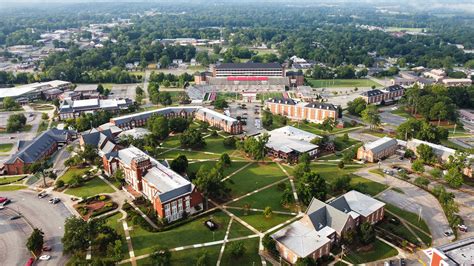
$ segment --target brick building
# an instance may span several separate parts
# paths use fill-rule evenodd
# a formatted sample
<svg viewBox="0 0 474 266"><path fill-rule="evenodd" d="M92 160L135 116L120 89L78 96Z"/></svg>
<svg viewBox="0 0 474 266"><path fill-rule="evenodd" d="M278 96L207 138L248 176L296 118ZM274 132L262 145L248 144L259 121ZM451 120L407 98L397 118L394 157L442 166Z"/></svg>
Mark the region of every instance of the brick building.
<svg viewBox="0 0 474 266"><path fill-rule="evenodd" d="M192 214L203 209L203 200L202 196L195 186L188 180L134 146L128 148L102 155L104 170L107 175L113 175L120 168L123 172L126 183L135 191L142 194L146 198L151 201L159 217L165 219L170 222L180 219L186 214Z"/></svg>
<svg viewBox="0 0 474 266"><path fill-rule="evenodd" d="M323 202L313 198L307 210L302 219L295 222L271 235L276 242L276 246L281 258L294 265L299 259L308 257L317 259L325 255L329 255L332 245L340 240L346 232L357 229L360 224L367 222L374 224L383 219L384 215L384 208L385 204L373 198L359 192L353 190L343 195L328 203Z"/></svg>
<svg viewBox="0 0 474 266"><path fill-rule="evenodd" d="M357 160L364 160L368 162L376 162L382 159L390 156L396 153L398 146L398 141L395 139L387 137L383 137L373 142L365 144L358 149L357 154Z"/></svg>
<svg viewBox="0 0 474 266"><path fill-rule="evenodd" d="M404 94L404 89L402 86L398 85L393 85L380 90L376 89L368 91L361 93L361 97L369 104L382 104L399 100Z"/></svg>
<svg viewBox="0 0 474 266"><path fill-rule="evenodd" d="M180 106L176 107L168 107L155 110L132 114L110 119L110 123L122 129L128 129L145 126L148 119L155 115L161 115L168 118L179 117L189 118L193 117L198 120L207 122L212 126L216 127L231 134L240 134L243 132L242 125L238 120L213 110L197 106Z"/></svg>
<svg viewBox="0 0 474 266"><path fill-rule="evenodd" d="M13 155L4 163L5 169L7 174L12 175L29 173L26 168L32 164L54 154L59 148L67 144L75 135L74 131L65 130L61 130L54 128L46 131L37 136L36 138L31 141L18 141L18 151Z"/></svg>
<svg viewBox="0 0 474 266"><path fill-rule="evenodd" d="M286 126L268 132L269 136L269 139L266 145L266 151L268 156L282 159L289 163L297 163L299 156L306 153L312 158L316 157L318 153L318 145L312 144L311 141L316 138L321 138L320 136L299 129L291 126Z"/></svg>
<svg viewBox="0 0 474 266"><path fill-rule="evenodd" d="M293 120L305 120L316 123L322 123L325 119L330 118L336 121L339 115L338 110L334 105L326 103L322 103L314 102L310 103L302 102L297 103L295 100L289 99L274 98L265 102L265 107L273 114L277 114L285 116Z"/></svg>

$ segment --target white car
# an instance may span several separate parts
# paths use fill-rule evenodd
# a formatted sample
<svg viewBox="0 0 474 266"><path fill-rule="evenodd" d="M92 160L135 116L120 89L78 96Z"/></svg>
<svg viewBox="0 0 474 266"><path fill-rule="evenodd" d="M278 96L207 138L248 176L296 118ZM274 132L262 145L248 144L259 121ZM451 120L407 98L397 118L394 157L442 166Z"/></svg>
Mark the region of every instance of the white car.
<svg viewBox="0 0 474 266"><path fill-rule="evenodd" d="M43 255L39 257L39 260L46 261L50 259L52 257L49 255Z"/></svg>

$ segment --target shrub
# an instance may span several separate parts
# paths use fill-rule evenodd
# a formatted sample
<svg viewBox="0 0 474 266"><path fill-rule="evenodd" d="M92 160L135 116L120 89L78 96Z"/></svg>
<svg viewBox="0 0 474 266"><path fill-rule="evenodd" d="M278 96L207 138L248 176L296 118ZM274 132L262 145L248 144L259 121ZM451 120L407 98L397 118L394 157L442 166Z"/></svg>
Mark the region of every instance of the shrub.
<svg viewBox="0 0 474 266"><path fill-rule="evenodd" d="M424 177L417 177L414 181L415 184L422 187L426 187L430 182L429 179L428 179Z"/></svg>
<svg viewBox="0 0 474 266"><path fill-rule="evenodd" d="M242 242L234 242L230 243L228 248L229 248L230 253L233 258L239 258L243 256L246 250L246 247L244 246Z"/></svg>
<svg viewBox="0 0 474 266"><path fill-rule="evenodd" d="M65 184L63 180L59 180L57 181L55 186L57 187L55 188L60 188L64 187Z"/></svg>
<svg viewBox="0 0 474 266"><path fill-rule="evenodd" d="M102 201L106 200L107 197L104 195L100 195L99 198L100 201Z"/></svg>

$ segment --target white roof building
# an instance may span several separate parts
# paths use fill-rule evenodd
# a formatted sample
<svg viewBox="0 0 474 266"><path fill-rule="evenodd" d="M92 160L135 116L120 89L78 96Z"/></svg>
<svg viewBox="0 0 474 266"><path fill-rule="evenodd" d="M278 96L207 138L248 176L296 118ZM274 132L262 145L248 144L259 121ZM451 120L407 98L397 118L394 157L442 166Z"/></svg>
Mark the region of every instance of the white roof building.
<svg viewBox="0 0 474 266"><path fill-rule="evenodd" d="M310 143L314 138L322 138L315 134L308 132L302 130L291 126L286 126L268 132L269 136L270 136L268 141L266 147L271 149L281 151L285 153L289 153L295 151L299 153L311 152L317 149L318 145Z"/></svg>

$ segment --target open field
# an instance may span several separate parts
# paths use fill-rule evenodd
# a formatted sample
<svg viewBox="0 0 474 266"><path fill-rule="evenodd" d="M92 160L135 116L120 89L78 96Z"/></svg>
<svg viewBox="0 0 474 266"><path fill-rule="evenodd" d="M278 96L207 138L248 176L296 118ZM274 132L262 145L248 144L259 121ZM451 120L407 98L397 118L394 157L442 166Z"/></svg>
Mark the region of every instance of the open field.
<svg viewBox="0 0 474 266"><path fill-rule="evenodd" d="M21 185L2 185L4 186L0 186L0 191L12 191L19 190L27 188L27 186Z"/></svg>
<svg viewBox="0 0 474 266"><path fill-rule="evenodd" d="M11 150L13 147L13 143L4 143L0 144L0 153L3 153L11 151Z"/></svg>
<svg viewBox="0 0 474 266"><path fill-rule="evenodd" d="M80 187L72 188L67 189L65 192L67 194L83 198L85 198L99 194L104 193L113 193L114 191L113 189L98 177L93 177L92 179L87 181L82 185Z"/></svg>
<svg viewBox="0 0 474 266"><path fill-rule="evenodd" d="M78 175L82 177L82 176L86 174L86 172L90 170L91 169L90 167L82 168L70 167L60 178L60 180L63 180L66 184L70 182L73 176Z"/></svg>
<svg viewBox="0 0 474 266"><path fill-rule="evenodd" d="M378 239L373 243L373 249L369 251L361 252L363 251L353 251L348 253L344 258L348 261L355 264L364 263L373 261L380 260L398 255L398 251L387 244Z"/></svg>
<svg viewBox="0 0 474 266"><path fill-rule="evenodd" d="M311 87L320 88L354 88L359 87L357 88L366 87L373 87L371 86L381 87L381 85L371 80L367 79L322 79L318 80L316 79L306 78L307 81Z"/></svg>

